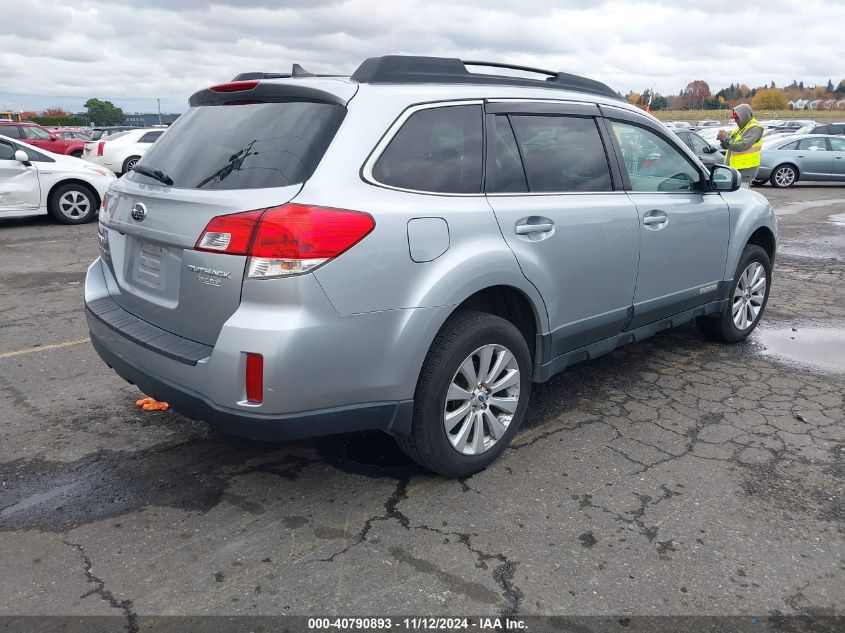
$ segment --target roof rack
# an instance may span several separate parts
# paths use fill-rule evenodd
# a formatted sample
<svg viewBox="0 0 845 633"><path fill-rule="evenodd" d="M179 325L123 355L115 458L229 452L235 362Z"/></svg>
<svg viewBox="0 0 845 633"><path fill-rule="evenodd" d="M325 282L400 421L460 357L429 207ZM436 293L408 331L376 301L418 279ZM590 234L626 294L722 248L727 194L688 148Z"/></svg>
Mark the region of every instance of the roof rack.
<svg viewBox="0 0 845 633"><path fill-rule="evenodd" d="M327 74L318 74L312 73L303 68L299 63L293 63L291 73L244 72L235 76L231 81L237 81L261 79L295 78L314 77L339 77L345 75Z"/></svg>
<svg viewBox="0 0 845 633"><path fill-rule="evenodd" d="M622 99L620 95L605 84L585 77L562 72L502 63L477 61L464 61L457 58L389 55L366 59L351 76L352 80L361 83L382 84L449 83L534 86L583 92L618 99ZM486 67L508 69L545 75L545 79L537 79L491 74L476 73L468 71L467 66Z"/></svg>

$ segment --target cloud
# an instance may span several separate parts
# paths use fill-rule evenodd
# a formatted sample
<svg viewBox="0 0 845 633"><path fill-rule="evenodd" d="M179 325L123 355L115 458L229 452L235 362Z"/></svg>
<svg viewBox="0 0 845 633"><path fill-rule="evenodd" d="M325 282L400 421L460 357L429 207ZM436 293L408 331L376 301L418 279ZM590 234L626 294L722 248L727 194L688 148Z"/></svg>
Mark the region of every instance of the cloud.
<svg viewBox="0 0 845 633"><path fill-rule="evenodd" d="M71 4L34 0L15 4L15 19L0 23L0 47L4 52L4 66L0 71L0 106L38 110L53 104L77 110L91 96L110 99L128 111L154 111L158 97L165 111L183 111L191 92L249 70L287 71L294 61L315 72L352 72L365 57L393 53L448 56L502 61L568 71L602 80L621 92L654 86L663 94L675 93L693 79L705 79L715 90L736 81L756 86L773 80L780 86L797 79L809 84L842 80L845 43L838 33L845 22L845 4L805 0L798 9L788 0L720 5L689 0L606 1L577 0L565 3L553 0L482 2L475 0L407 0L295 0L281 3L273 0L149 0L142 5L126 0L79 0Z"/></svg>

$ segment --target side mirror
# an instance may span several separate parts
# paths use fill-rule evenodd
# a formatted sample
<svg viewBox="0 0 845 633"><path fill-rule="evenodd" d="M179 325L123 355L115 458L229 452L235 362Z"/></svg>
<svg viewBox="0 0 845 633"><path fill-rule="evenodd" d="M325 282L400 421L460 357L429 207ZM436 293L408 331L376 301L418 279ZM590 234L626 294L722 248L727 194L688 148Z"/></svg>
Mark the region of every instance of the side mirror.
<svg viewBox="0 0 845 633"><path fill-rule="evenodd" d="M703 152L707 154L711 154L716 152L715 148L709 145L708 145L703 148Z"/></svg>
<svg viewBox="0 0 845 633"><path fill-rule="evenodd" d="M713 190L721 192L730 192L738 190L741 185L741 175L736 169L726 165L717 164L711 167L710 184Z"/></svg>
<svg viewBox="0 0 845 633"><path fill-rule="evenodd" d="M26 152L22 150L16 150L14 155L14 159L26 165L30 164L29 158Z"/></svg>

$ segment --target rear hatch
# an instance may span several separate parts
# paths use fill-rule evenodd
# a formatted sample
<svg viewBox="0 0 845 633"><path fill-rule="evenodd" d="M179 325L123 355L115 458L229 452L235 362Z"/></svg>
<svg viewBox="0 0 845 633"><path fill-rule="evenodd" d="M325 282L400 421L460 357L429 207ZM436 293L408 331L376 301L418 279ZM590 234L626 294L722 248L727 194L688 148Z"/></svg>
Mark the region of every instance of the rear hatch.
<svg viewBox="0 0 845 633"><path fill-rule="evenodd" d="M251 89L248 101L239 93L210 94L207 90L192 97L192 106L144 156L139 164L159 174L155 177L132 171L112 185L103 219L108 235L106 260L121 290L112 297L124 309L139 318L172 333L213 346L224 323L238 308L247 257L195 250L195 245L212 218L281 205L294 198L323 156L344 117L346 100L328 94L319 101L320 91L302 100L278 83L261 90Z"/></svg>

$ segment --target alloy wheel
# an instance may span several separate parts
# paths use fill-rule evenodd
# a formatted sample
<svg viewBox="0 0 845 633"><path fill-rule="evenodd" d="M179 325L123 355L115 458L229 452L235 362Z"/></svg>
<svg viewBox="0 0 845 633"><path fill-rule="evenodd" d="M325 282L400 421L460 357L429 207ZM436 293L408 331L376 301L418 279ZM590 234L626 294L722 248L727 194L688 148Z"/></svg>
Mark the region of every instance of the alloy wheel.
<svg viewBox="0 0 845 633"><path fill-rule="evenodd" d="M767 278L765 268L758 262L752 262L739 277L733 296L732 314L734 325L741 331L748 329L755 321L761 311L766 294L767 284Z"/></svg>
<svg viewBox="0 0 845 633"><path fill-rule="evenodd" d="M473 351L463 362L450 382L444 408L444 427L448 438L454 449L465 455L478 455L490 449L505 434L517 408L520 395L520 370L515 356L504 346L496 344L487 344Z"/></svg>
<svg viewBox="0 0 845 633"><path fill-rule="evenodd" d="M790 167L783 166L779 168L775 173L775 180L780 187L787 187L793 184L795 180L795 171Z"/></svg>

